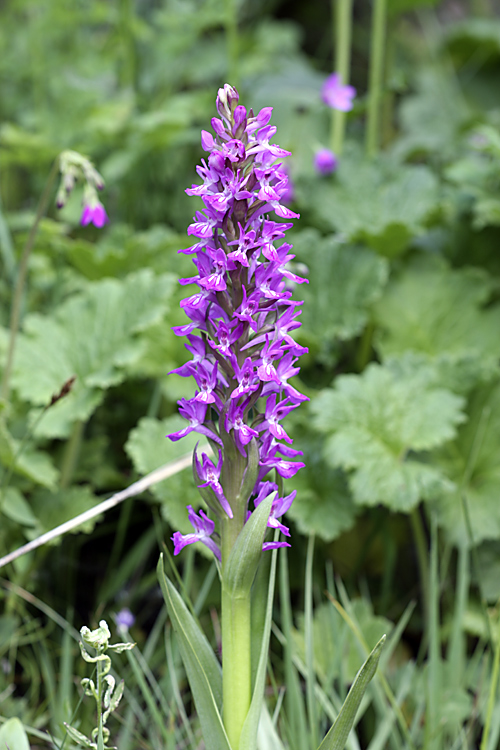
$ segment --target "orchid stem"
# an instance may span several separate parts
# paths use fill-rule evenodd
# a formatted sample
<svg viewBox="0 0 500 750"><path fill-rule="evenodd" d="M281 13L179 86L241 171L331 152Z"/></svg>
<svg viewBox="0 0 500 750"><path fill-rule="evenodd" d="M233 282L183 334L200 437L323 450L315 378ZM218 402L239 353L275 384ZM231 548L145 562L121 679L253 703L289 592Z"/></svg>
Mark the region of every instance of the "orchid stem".
<svg viewBox="0 0 500 750"><path fill-rule="evenodd" d="M332 0L333 36L335 51L335 71L339 74L342 86L349 83L351 49L352 15L352 0ZM331 144L332 150L336 156L341 156L345 132L346 113L333 108L331 124Z"/></svg>
<svg viewBox="0 0 500 750"><path fill-rule="evenodd" d="M227 734L232 750L238 750L242 728L250 707L251 697L251 612L250 597L240 598L231 596L222 585L222 652L223 674L223 718Z"/></svg>

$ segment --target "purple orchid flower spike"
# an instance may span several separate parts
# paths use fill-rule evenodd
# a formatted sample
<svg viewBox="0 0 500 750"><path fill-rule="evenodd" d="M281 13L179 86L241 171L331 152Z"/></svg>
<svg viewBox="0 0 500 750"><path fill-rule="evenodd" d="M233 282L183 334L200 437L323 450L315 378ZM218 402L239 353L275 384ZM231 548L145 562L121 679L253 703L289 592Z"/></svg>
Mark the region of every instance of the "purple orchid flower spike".
<svg viewBox="0 0 500 750"><path fill-rule="evenodd" d="M196 515L191 505L187 506L189 520L194 529L194 533L184 535L177 531L172 537L174 544L174 555L177 555L186 545L200 541L209 549L214 553L218 560L221 560L221 553L219 547L212 537L215 527L214 522L201 509L199 515Z"/></svg>
<svg viewBox="0 0 500 750"><path fill-rule="evenodd" d="M341 79L339 73L332 73L325 81L322 88L322 99L329 107L346 112L351 110L353 106L353 100L356 95L356 89L349 85L342 85Z"/></svg>
<svg viewBox="0 0 500 750"><path fill-rule="evenodd" d="M196 212L187 232L197 239L191 247L179 251L191 257L197 273L180 283L196 285L196 290L180 303L190 322L173 328L176 335L187 335L192 360L172 372L194 378L197 388L193 398L179 400L179 412L189 422L185 428L169 435L173 441L195 431L220 447L216 464L204 453L194 456L194 473L201 493L220 523L222 557L228 554L227 539L235 540L248 517L268 493L282 486L281 478L291 478L304 465L295 459L302 454L291 447L292 439L280 422L306 398L288 381L299 373L298 357L308 351L292 337L300 326L298 303L292 299L292 286L308 281L298 276L287 266L294 257L291 244L283 241L293 219L299 216L284 204L291 200L289 178L284 160L290 153L272 142L277 128L270 124L272 107L266 107L256 114L239 103L239 93L227 83L218 93L216 105L219 117L212 118L213 133L202 130L201 143L206 155L196 170L201 182L185 191L203 202L203 209ZM220 560L220 552L212 537L215 523L202 513L198 517L189 511L195 534L173 536L177 552L186 544L199 540L211 547ZM293 491L282 498L276 497L269 518L269 526L289 536L288 528L279 520L296 496ZM349 96L350 87L339 87L336 103ZM263 542L263 550L290 545L286 542Z"/></svg>

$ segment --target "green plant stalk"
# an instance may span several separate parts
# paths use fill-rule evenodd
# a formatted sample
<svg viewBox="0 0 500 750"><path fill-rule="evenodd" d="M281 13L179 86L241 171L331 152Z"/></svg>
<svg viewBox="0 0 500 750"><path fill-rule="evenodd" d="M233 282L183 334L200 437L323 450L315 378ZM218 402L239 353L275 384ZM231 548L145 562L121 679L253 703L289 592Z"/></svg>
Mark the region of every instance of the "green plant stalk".
<svg viewBox="0 0 500 750"><path fill-rule="evenodd" d="M352 21L352 0L332 0L333 38L335 53L335 71L339 74L342 84L346 86L349 82L351 49ZM339 110L332 110L331 127L331 148L335 155L341 156L345 132L346 113Z"/></svg>
<svg viewBox="0 0 500 750"><path fill-rule="evenodd" d="M380 137L380 121L384 66L384 58L386 31L387 0L374 0L372 20L371 48L369 78L369 90L367 115L366 148L368 157L373 157L378 153Z"/></svg>
<svg viewBox="0 0 500 750"><path fill-rule="evenodd" d="M11 376L16 343L19 328L23 295L26 282L28 263L35 241L40 223L45 214L48 207L53 186L59 170L59 156L53 164L38 204L36 216L23 250L18 271L17 279L12 300L10 322L9 343L5 367L0 388L0 398L7 401L9 396Z"/></svg>
<svg viewBox="0 0 500 750"><path fill-rule="evenodd" d="M225 496L234 498L230 503L234 513L233 519L226 518L221 521L221 552L222 580L221 613L223 696L223 721L232 750L238 750L241 732L251 704L251 597L238 598L228 592L224 585L224 571L233 546L244 524L245 509L239 499L236 488L239 484L235 478L238 473L236 456L234 456L231 488L226 483L227 491Z"/></svg>
<svg viewBox="0 0 500 750"><path fill-rule="evenodd" d="M228 73L229 83L238 90L239 87L238 64L238 52L239 48L238 29L238 4L237 0L226 0L225 28L226 32L226 38L228 62Z"/></svg>
<svg viewBox="0 0 500 750"><path fill-rule="evenodd" d="M60 485L62 489L69 487L73 476L74 471L77 465L82 441L84 426L84 422L78 419L73 425L72 431L66 445L61 468Z"/></svg>
<svg viewBox="0 0 500 750"><path fill-rule="evenodd" d="M305 594L305 614L306 662L307 676L306 683L307 701L309 724L309 732L311 747L315 748L318 744L318 729L315 690L314 653L313 626L313 569L314 549L315 539L314 535L310 535L308 542L306 561Z"/></svg>
<svg viewBox="0 0 500 750"><path fill-rule="evenodd" d="M242 728L249 710L251 701L251 610L250 597L244 598L238 598L230 595L222 586L222 656L223 678L223 719L228 738L233 750L238 750Z"/></svg>
<svg viewBox="0 0 500 750"><path fill-rule="evenodd" d="M429 583L430 579L427 544L422 520L417 507L411 511L410 516L417 554L419 568L425 627L427 630L429 621L430 593ZM428 636L428 632L424 635Z"/></svg>

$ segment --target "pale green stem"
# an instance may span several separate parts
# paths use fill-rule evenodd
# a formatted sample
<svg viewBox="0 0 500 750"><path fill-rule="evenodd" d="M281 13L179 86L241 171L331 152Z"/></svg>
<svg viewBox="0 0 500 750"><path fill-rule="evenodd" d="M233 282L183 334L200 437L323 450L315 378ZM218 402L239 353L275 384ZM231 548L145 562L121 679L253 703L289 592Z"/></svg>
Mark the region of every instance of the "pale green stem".
<svg viewBox="0 0 500 750"><path fill-rule="evenodd" d="M251 699L251 608L250 597L240 598L230 596L222 586L222 657L223 679L223 716L224 724L232 750L238 750L241 732L250 707Z"/></svg>
<svg viewBox="0 0 500 750"><path fill-rule="evenodd" d="M333 36L335 51L335 70L339 75L343 86L349 84L350 66L352 20L352 0L332 0ZM331 131L331 148L335 155L339 156L342 152L345 131L346 113L339 110L332 110Z"/></svg>
<svg viewBox="0 0 500 750"><path fill-rule="evenodd" d="M239 45L238 32L238 21L237 17L238 5L238 0L226 0L226 18L225 22L228 63L228 81L234 88L238 89L239 85L238 74L238 49Z"/></svg>
<svg viewBox="0 0 500 750"><path fill-rule="evenodd" d="M489 694L486 718L482 737L481 741L480 750L487 750L489 737L495 704L498 682L500 663L500 621L499 621L495 646L493 666L492 674L490 684L490 690Z"/></svg>
<svg viewBox="0 0 500 750"><path fill-rule="evenodd" d="M373 7L370 64L369 79L369 92L367 118L366 147L368 156L373 157L378 153L380 137L380 121L383 81L384 69L384 60L386 29L387 0L373 0Z"/></svg>
<svg viewBox="0 0 500 750"><path fill-rule="evenodd" d="M59 170L59 157L54 161L38 205L36 216L23 250L19 266L18 274L13 296L11 310L9 343L6 362L0 389L0 398L8 401L10 386L10 381L14 357L16 341L19 328L23 294L27 275L28 263L34 244L40 223L48 207L54 182Z"/></svg>
<svg viewBox="0 0 500 750"><path fill-rule="evenodd" d="M313 627L313 564L315 539L314 535L310 535L308 542L306 561L305 594L305 622L306 644L306 662L307 676L306 683L310 741L312 747L318 746L317 728L318 730L315 691L314 652Z"/></svg>
<svg viewBox="0 0 500 750"><path fill-rule="evenodd" d="M410 516L416 547L420 578L421 591L426 632L426 638L428 635L429 610L430 602L429 579L428 547L424 528L418 507L411 511Z"/></svg>

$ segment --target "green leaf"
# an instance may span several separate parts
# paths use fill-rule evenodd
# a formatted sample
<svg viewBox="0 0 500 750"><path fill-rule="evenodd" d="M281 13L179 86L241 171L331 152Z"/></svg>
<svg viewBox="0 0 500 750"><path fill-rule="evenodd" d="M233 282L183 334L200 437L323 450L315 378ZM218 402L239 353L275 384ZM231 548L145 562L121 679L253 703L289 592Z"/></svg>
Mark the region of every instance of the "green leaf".
<svg viewBox="0 0 500 750"><path fill-rule="evenodd" d="M357 711L369 683L373 677L376 671L386 636L384 635L374 648L359 671L335 722L319 746L318 750L343 750L346 744L349 733L354 723Z"/></svg>
<svg viewBox="0 0 500 750"><path fill-rule="evenodd" d="M438 204L438 186L436 178L428 168L421 166L402 166L387 158L380 158L377 162L369 161L354 151L346 154L340 162L335 181L326 183L318 181L310 185L310 201L324 226L337 231L351 241L362 241L381 254L388 257L397 256L405 250L411 239L424 231L428 217L435 211Z"/></svg>
<svg viewBox="0 0 500 750"><path fill-rule="evenodd" d="M16 523L25 526L36 526L37 520L29 504L19 490L15 487L8 487L0 499L0 510L5 516Z"/></svg>
<svg viewBox="0 0 500 750"><path fill-rule="evenodd" d="M233 546L223 572L223 586L231 597L245 598L249 595L262 554L262 548L267 528L267 523L271 509L272 503L276 493L272 493L259 504L241 530Z"/></svg>
<svg viewBox="0 0 500 750"><path fill-rule="evenodd" d="M35 432L50 437L67 437L74 421L88 419L102 399L106 389L123 381L126 375L126 370L140 359L144 346L140 334L165 314L175 279L171 276L155 277L151 271L145 269L122 280L109 279L89 284L84 291L75 295L59 306L51 316L34 314L27 317L17 346L13 384L22 398L35 405L45 406L67 379L76 374L77 380L70 394L50 408ZM35 370L38 377L32 377Z"/></svg>
<svg viewBox="0 0 500 750"><path fill-rule="evenodd" d="M406 268L401 275L390 282L382 298L375 306L375 317L380 329L376 337L376 347L383 357L400 356L408 350L419 353L440 371L442 380L455 390L467 391L481 379L487 379L497 372L497 363L500 356L500 340L498 333L500 326L500 304L484 308L493 293L495 283L484 270L477 268L451 270L442 262L432 259L420 259Z"/></svg>
<svg viewBox="0 0 500 750"><path fill-rule="evenodd" d="M221 717L220 712L222 705L222 672L213 650L177 591L164 572L163 563L163 556L160 556L157 572L170 619L178 638L179 648L194 699L202 730L204 740L207 750L231 750Z"/></svg>
<svg viewBox="0 0 500 750"><path fill-rule="evenodd" d="M360 375L347 375L338 377L334 388L322 391L311 406L315 427L328 435L324 449L325 458L330 465L343 468L349 472L349 485L356 502L363 505L376 505L380 503L394 510L408 511L417 505L420 499L432 499L453 486L439 470L426 464L415 452L428 451L455 437L457 425L464 420L463 399L433 383L431 370L425 368L416 370L372 364Z"/></svg>
<svg viewBox="0 0 500 750"><path fill-rule="evenodd" d="M484 540L500 539L500 463L498 458L500 454L500 385L497 381L496 385L481 388L474 392L470 402L468 422L461 427L456 440L452 444L445 446L438 452L435 463L455 482L456 490L448 495L440 497L436 504L439 522L444 528L449 539L457 545L470 542L465 512L469 515L473 544L477 544ZM463 508L463 498L465 498L466 509Z"/></svg>
<svg viewBox="0 0 500 750"><path fill-rule="evenodd" d="M139 474L144 475L168 463L179 459L194 450L196 444L200 441L200 449L207 451L208 447L203 436L193 432L179 441L173 442L165 436L186 427L186 420L178 415L162 420L145 417L140 420L138 424L130 433L125 448ZM152 486L150 491L161 503L162 514L174 529L187 533L193 530L187 519L186 507L189 503L196 509L201 505L201 498L194 482L191 465L176 474ZM203 545L197 545L201 553Z"/></svg>
<svg viewBox="0 0 500 750"><path fill-rule="evenodd" d="M10 750L30 750L29 741L25 730L22 723L19 718L15 717L5 722L0 728L0 749L8 748Z"/></svg>
<svg viewBox="0 0 500 750"><path fill-rule="evenodd" d="M31 508L37 520L37 525L26 533L32 539L68 521L95 506L99 501L88 486L74 486L67 489L61 489L55 492L40 489L33 493L31 500ZM88 520L71 531L71 533L91 533L99 520L99 516ZM53 544L60 544L61 536L49 542Z"/></svg>
<svg viewBox="0 0 500 750"><path fill-rule="evenodd" d="M322 454L322 436L307 430L306 426L300 423L299 429L294 429L294 446L304 453L303 460L305 467L294 478L294 487L297 491L297 495L287 515L294 520L300 532L306 535L314 534L329 543L354 526L359 509L354 502L348 487L344 472L333 468L326 463Z"/></svg>
<svg viewBox="0 0 500 750"><path fill-rule="evenodd" d="M12 466L14 474L26 477L36 483L49 488L55 488L59 473L53 465L51 458L47 453L36 450L29 446L24 448L19 454L20 441L12 437L7 428L4 421L0 421L0 462L9 472Z"/></svg>
<svg viewBox="0 0 500 750"><path fill-rule="evenodd" d="M307 344L325 356L326 348L333 339L345 340L358 335L367 323L369 306L379 298L388 276L388 262L366 248L346 245L334 236L323 237L315 230L310 229L293 236L294 251L299 259L307 265L306 277L310 280L296 289L296 297L304 300L300 321L302 325L300 336Z"/></svg>

